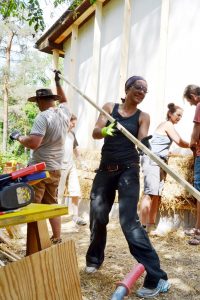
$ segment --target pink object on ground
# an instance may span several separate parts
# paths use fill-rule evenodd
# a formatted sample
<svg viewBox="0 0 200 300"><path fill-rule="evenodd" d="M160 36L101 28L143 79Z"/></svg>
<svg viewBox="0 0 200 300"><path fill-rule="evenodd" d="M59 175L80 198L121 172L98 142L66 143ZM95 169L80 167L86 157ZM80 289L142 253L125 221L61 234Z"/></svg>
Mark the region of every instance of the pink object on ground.
<svg viewBox="0 0 200 300"><path fill-rule="evenodd" d="M132 287L139 277L144 273L145 269L143 265L141 264L137 264L137 265L133 267L133 268L125 277L122 282L117 283L117 286L123 286L125 287L127 291L127 295L129 294Z"/></svg>

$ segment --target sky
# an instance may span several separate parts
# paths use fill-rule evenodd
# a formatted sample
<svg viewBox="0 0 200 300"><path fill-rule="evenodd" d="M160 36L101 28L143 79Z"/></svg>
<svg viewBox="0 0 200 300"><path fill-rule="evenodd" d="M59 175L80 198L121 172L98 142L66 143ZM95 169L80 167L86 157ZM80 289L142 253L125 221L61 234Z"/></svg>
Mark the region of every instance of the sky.
<svg viewBox="0 0 200 300"><path fill-rule="evenodd" d="M53 0L39 0L40 5L42 10L43 10L45 25L46 23L46 27L44 32L48 30L60 17L67 9L69 5L69 1L65 1L65 3L61 4L57 7L55 8L53 4Z"/></svg>

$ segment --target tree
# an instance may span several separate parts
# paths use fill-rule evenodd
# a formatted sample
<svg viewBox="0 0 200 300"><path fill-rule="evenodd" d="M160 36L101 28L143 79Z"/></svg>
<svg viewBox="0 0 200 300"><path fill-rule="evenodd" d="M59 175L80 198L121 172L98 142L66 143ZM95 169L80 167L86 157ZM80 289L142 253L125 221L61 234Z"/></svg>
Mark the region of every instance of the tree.
<svg viewBox="0 0 200 300"><path fill-rule="evenodd" d="M5 63L1 65L0 74L0 99L2 99L4 109L3 112L3 138L2 149L5 153L7 149L7 137L9 132L13 129L12 124L9 119L9 127L8 124L8 112L11 113L11 117L16 116L14 124L17 125L20 119L26 119L23 110L23 106L30 94L34 94L38 84L43 86L49 82L45 78L44 71L49 64L48 57L43 58L44 54L40 53L36 50L30 51L34 43L32 35L33 29L27 25L19 26L16 20L10 19L12 20L7 19L6 22L0 22L1 29L3 29L0 34L0 50L1 58L5 58ZM42 60L37 57L42 56ZM25 129L27 126L23 125Z"/></svg>
<svg viewBox="0 0 200 300"><path fill-rule="evenodd" d="M14 17L18 19L19 21L26 22L31 26L33 25L36 32L40 29L40 30L44 30L45 26L44 20L43 17L43 12L38 1L39 0L27 0L29 1L21 0L2 0L0 6L0 15L2 15L3 20L5 20L10 17Z"/></svg>

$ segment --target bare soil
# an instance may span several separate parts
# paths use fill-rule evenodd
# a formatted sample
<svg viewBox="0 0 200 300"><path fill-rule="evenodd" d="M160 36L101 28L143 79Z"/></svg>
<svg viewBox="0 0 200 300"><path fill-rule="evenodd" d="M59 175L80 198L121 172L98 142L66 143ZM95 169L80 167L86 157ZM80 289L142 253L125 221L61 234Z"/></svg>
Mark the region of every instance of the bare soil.
<svg viewBox="0 0 200 300"><path fill-rule="evenodd" d="M75 241L77 254L78 265L80 273L81 287L83 300L107 300L111 298L116 287L116 283L122 280L131 270L137 263L130 253L125 239L123 235L117 219L111 219L108 228L108 235L105 259L103 266L97 273L88 275L84 273L85 261L85 256L89 242L89 230L88 225L76 228L68 217L63 217L62 234L63 240L72 239ZM161 294L153 299L178 300L200 300L200 246L191 246L187 244L188 238L184 236L183 231L180 230L162 237L151 237L151 240L159 255L162 267L168 274L171 285L170 291L165 294ZM21 228L24 234L21 239L15 240L11 240L11 249L18 255L23 256L25 252L25 226ZM138 299L135 294L136 289L143 284L144 275L138 279L131 292L125 299ZM1 260L7 263L6 259L0 256Z"/></svg>

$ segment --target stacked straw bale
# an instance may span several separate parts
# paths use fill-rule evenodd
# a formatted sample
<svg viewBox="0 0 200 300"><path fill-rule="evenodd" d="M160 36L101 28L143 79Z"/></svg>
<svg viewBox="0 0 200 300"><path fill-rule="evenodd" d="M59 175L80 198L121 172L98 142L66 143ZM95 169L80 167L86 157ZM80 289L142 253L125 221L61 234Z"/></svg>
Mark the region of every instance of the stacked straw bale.
<svg viewBox="0 0 200 300"><path fill-rule="evenodd" d="M87 166L87 170L82 170L80 166L77 161L77 167L79 179L79 181L81 189L82 199L90 200L90 193L93 181L96 174L95 171L99 167L101 156L101 150L81 150L82 162ZM118 201L118 194L116 191L116 196L115 201Z"/></svg>
<svg viewBox="0 0 200 300"><path fill-rule="evenodd" d="M167 175L162 194L161 202L161 206L160 208L161 212L165 210L170 211L185 210L189 210L196 211L196 199L192 196L178 183L169 175ZM194 160L192 155L171 155L169 159L168 164L178 175L186 180L191 184L193 184L193 172Z"/></svg>
<svg viewBox="0 0 200 300"><path fill-rule="evenodd" d="M195 211L196 209L196 199L192 196L178 183L169 175L167 175L164 187L162 194L160 210L163 211L169 211L186 210L184 209ZM90 193L94 177L95 177L95 171L99 165L101 155L99 150L81 150L82 161L84 162L87 167L87 170L82 170L80 166L77 164L80 185L81 187L82 199L90 199ZM193 169L194 161L192 155L171 155L169 159L168 164L178 175L186 180L193 185ZM141 172L140 184L141 182L141 193L143 189L143 177Z"/></svg>
<svg viewBox="0 0 200 300"><path fill-rule="evenodd" d="M94 177L95 177L95 170L98 168L100 160L100 155L101 157L100 151L96 150L81 150L82 161L83 161L87 168L87 170L82 170L79 165L78 163L77 166L79 178L79 181L81 188L82 199L89 199L90 197L90 193Z"/></svg>

